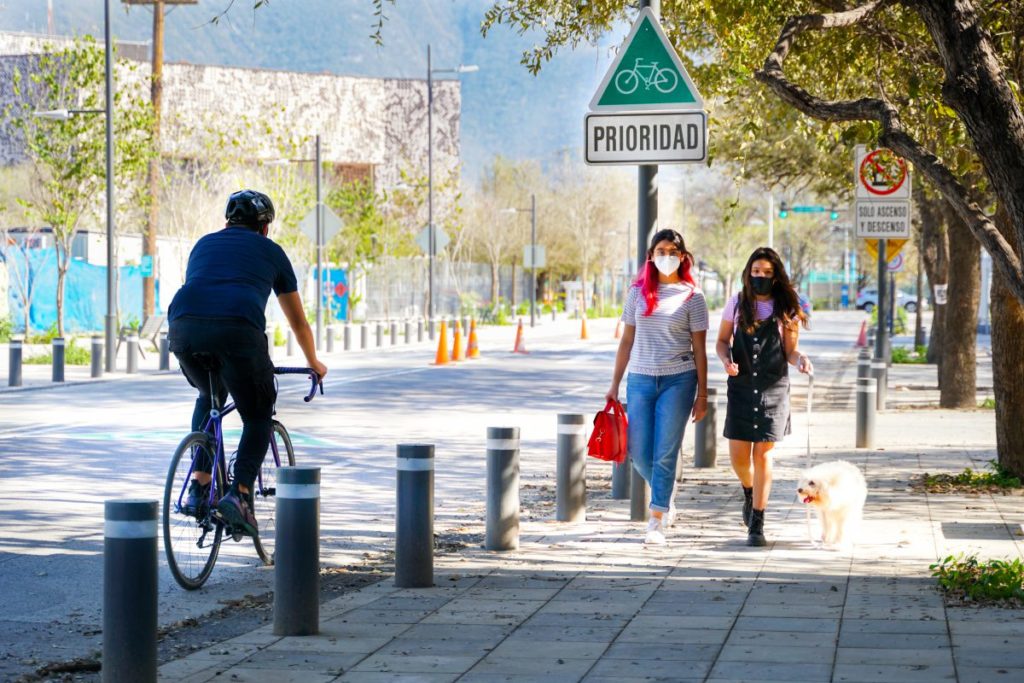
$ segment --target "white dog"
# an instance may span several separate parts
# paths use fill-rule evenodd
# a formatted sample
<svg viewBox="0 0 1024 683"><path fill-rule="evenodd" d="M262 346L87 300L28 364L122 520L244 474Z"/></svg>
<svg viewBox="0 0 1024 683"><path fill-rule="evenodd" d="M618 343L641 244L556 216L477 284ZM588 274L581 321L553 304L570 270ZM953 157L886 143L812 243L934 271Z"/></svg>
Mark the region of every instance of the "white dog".
<svg viewBox="0 0 1024 683"><path fill-rule="evenodd" d="M858 468L847 461L833 461L820 464L803 472L797 490L800 499L804 504L812 506L817 512L822 528L821 541L828 546L841 545L850 541L861 520L867 493L866 481Z"/></svg>

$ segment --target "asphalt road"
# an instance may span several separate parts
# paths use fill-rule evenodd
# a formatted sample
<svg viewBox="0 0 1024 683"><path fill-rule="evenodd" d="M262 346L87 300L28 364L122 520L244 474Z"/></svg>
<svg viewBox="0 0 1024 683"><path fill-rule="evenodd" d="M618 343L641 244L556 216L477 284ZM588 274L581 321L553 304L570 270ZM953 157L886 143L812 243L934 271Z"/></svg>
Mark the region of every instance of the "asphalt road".
<svg viewBox="0 0 1024 683"><path fill-rule="evenodd" d="M405 442L436 443L436 530L457 528L466 515L477 514L484 499L485 435L488 425L521 427L523 482L553 477L557 412L592 413L599 408L610 378L615 346L612 321L591 321L589 342L578 340L578 323L566 321L530 331L529 355L511 355L511 328L484 330L481 335L482 360L441 367L432 367L433 351L403 349L329 357L326 395L304 405L304 378L283 379L277 414L290 430L300 463L322 466L322 559L326 565L346 565L389 550L393 531L395 444ZM169 458L188 426L194 392L179 375L159 375L28 392L0 393L0 583L4 588L4 609L0 619L0 679L7 680L47 662L86 656L100 648L102 569L102 504L105 499L126 497L160 499ZM229 600L269 591L273 570L261 567L249 542L225 543L212 577L202 591L186 592L177 587L160 557L160 623L164 625L210 612ZM815 360L823 379L847 364L863 314L820 314L802 344ZM724 388L724 374L711 354L711 385ZM237 420L227 439L237 441ZM794 380L795 394L805 385Z"/></svg>

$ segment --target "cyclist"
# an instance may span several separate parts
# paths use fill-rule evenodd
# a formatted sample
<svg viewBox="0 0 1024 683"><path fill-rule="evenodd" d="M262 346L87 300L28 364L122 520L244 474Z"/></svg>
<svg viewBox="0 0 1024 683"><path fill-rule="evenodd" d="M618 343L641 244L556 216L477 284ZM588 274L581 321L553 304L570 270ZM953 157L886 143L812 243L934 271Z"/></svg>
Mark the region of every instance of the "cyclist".
<svg viewBox="0 0 1024 683"><path fill-rule="evenodd" d="M275 293L310 367L323 378L328 368L317 358L313 336L298 293L295 272L283 249L268 237L269 226L276 214L269 196L249 189L233 193L226 203L224 229L199 239L189 257L185 281L171 302L168 313L170 350L174 353L188 382L199 391L192 418L192 430L199 430L211 407L210 369L193 355L199 353L213 360L213 389L222 405L230 391L243 423L231 487L216 506L219 514L231 526L251 536L259 533L253 512L251 491L272 438L272 418L276 395L274 368L269 354L264 311L271 291ZM186 510L195 514L208 498L213 462L197 462L187 496Z"/></svg>

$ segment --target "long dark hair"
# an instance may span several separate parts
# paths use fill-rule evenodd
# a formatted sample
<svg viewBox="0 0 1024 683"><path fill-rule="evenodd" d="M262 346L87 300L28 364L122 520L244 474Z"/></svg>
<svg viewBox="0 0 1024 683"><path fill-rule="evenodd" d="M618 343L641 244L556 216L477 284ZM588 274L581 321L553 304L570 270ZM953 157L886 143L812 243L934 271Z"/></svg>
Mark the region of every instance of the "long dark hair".
<svg viewBox="0 0 1024 683"><path fill-rule="evenodd" d="M769 247L759 247L750 256L742 274L743 287L739 295L739 325L750 334L756 326L756 302L750 279L752 265L759 260L767 261L772 264L773 272L771 295L774 303L773 315L781 320L786 328L805 320L806 316L801 309L798 295L791 283L781 258L775 250Z"/></svg>
<svg viewBox="0 0 1024 683"><path fill-rule="evenodd" d="M663 229L654 234L647 251L647 260L634 285L639 287L647 305L644 316L650 316L656 308L658 301L658 288L659 282L658 271L652 260L653 253L656 245L663 241L668 241L674 244L681 254L680 265L678 272L680 279L695 288L697 284L692 274L693 255L687 251L682 235L673 229Z"/></svg>

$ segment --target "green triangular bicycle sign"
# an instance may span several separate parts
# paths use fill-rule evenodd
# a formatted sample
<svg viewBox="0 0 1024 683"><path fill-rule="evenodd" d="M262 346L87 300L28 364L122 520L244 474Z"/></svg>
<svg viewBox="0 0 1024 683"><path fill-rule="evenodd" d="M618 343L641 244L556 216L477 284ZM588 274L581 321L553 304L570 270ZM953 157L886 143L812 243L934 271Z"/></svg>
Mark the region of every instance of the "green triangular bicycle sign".
<svg viewBox="0 0 1024 683"><path fill-rule="evenodd" d="M640 12L615 60L604 77L589 105L593 111L613 111L703 109L703 100L674 48L668 39L657 18L648 6Z"/></svg>

